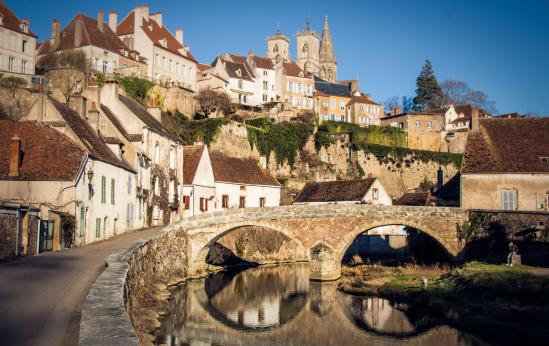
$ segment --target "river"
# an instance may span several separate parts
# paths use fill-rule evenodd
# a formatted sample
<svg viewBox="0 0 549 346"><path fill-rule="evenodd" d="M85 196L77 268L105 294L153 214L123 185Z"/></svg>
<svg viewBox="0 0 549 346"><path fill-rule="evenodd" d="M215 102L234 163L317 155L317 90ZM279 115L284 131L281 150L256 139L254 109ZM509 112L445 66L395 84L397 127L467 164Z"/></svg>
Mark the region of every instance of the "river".
<svg viewBox="0 0 549 346"><path fill-rule="evenodd" d="M322 283L309 281L307 264L262 266L240 271L231 271L216 273L205 279L189 281L173 290L170 302L170 313L163 318L161 327L156 331L157 343L171 345L431 345L435 346L474 345L484 345L479 340L454 328L426 321L420 316L408 316L405 305L396 305L382 298L354 296L336 290L336 283Z"/></svg>

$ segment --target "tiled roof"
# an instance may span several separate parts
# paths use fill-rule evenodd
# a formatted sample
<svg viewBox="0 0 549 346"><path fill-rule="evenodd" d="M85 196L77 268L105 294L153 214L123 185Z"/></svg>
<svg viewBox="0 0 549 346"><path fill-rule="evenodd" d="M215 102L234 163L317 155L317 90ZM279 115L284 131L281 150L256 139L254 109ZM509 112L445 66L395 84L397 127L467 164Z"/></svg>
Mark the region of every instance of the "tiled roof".
<svg viewBox="0 0 549 346"><path fill-rule="evenodd" d="M65 105L51 98L50 100L67 124L86 148L90 155L99 160L122 168L132 172L136 171L128 165L128 164L117 157L108 147L105 142L90 125L89 123L76 112Z"/></svg>
<svg viewBox="0 0 549 346"><path fill-rule="evenodd" d="M470 119L471 117L473 107L469 104L470 105L464 105L454 106L454 108L457 114L463 114L465 118ZM489 117L492 115L483 109L477 108L479 113L479 117L484 118Z"/></svg>
<svg viewBox="0 0 549 346"><path fill-rule="evenodd" d="M136 101L126 96L119 94L119 98L122 103L134 114L148 127L153 131L162 135L170 139L175 142L180 142L177 136L163 126L161 122L159 121L152 115L140 104Z"/></svg>
<svg viewBox="0 0 549 346"><path fill-rule="evenodd" d="M461 175L459 172L449 180L439 189L433 192L433 195L439 198L449 201L455 201L459 204L460 190L460 179Z"/></svg>
<svg viewBox="0 0 549 346"><path fill-rule="evenodd" d="M141 28L153 43L156 46L167 50L190 61L197 62L189 50L188 49L186 55L183 55L179 50L185 48L173 35L166 27L165 25L160 26L156 21L150 18L147 20L143 17ZM134 33L135 29L134 27L135 17L134 10L117 26L117 35L121 36ZM160 43L165 39L166 41L166 46L164 46Z"/></svg>
<svg viewBox="0 0 549 346"><path fill-rule="evenodd" d="M244 56L237 55L235 54L229 53L229 55L230 59L236 63L241 64L247 69L247 71L251 78L255 78L255 74L254 71L248 63L247 58Z"/></svg>
<svg viewBox="0 0 549 346"><path fill-rule="evenodd" d="M294 62L288 62L284 63L284 71L285 75L294 77L305 78L311 78Z"/></svg>
<svg viewBox="0 0 549 346"><path fill-rule="evenodd" d="M240 184L276 186L280 186L279 182L260 168L254 159L244 159L229 157L216 152L211 152L210 157L214 175L215 182L224 182Z"/></svg>
<svg viewBox="0 0 549 346"><path fill-rule="evenodd" d="M109 120L115 127L128 141L133 142L140 142L142 139L142 134L128 134L127 132L119 120L112 112L108 107L102 104L101 103L100 107L103 112Z"/></svg>
<svg viewBox="0 0 549 346"><path fill-rule="evenodd" d="M256 66L256 67L264 69L271 69L271 71L274 67L271 59L265 57L253 56L252 59L253 59Z"/></svg>
<svg viewBox="0 0 549 346"><path fill-rule="evenodd" d="M307 183L295 199L294 203L318 202L322 202L361 201L374 182L376 178L369 178L360 180L337 181L317 182Z"/></svg>
<svg viewBox="0 0 549 346"><path fill-rule="evenodd" d="M19 122L4 120L0 120L0 179L5 180L54 181L74 181L77 174L86 156L86 152L80 148L67 137L56 130L46 125L33 122ZM14 177L9 176L10 141L15 135L21 139L22 149L22 156L20 172L18 176Z"/></svg>
<svg viewBox="0 0 549 346"><path fill-rule="evenodd" d="M119 54L121 48L129 49L110 28L106 22L103 26L103 31L99 30L96 19L87 16L83 14L78 14L62 31L60 35L60 41L58 47L54 50L56 51L72 49L79 47L83 47L91 45ZM80 45L75 46L75 36L77 20L82 20L82 36ZM41 43L38 49L37 55L47 54L50 50L50 41L48 40Z"/></svg>
<svg viewBox="0 0 549 346"><path fill-rule="evenodd" d="M419 192L417 193L406 193L404 194L399 198L393 201L394 206L395 205L416 206L426 206L427 204L428 193L426 192Z"/></svg>
<svg viewBox="0 0 549 346"><path fill-rule="evenodd" d="M369 97L364 95L359 95L361 96L352 96L350 101L348 102L351 103L359 103L375 105L380 105L380 104L373 101Z"/></svg>
<svg viewBox="0 0 549 346"><path fill-rule="evenodd" d="M0 1L0 13L3 17L3 24L1 27L26 35L33 37L37 36L29 30L31 29L29 28L28 32L24 32L21 28L21 21L17 17L11 10L4 2L5 1Z"/></svg>
<svg viewBox="0 0 549 346"><path fill-rule="evenodd" d="M228 74L231 78L241 79L251 81L253 81L252 77L249 73L248 69L244 63L237 63L225 60L224 61L226 70ZM236 74L239 69L240 71L240 75Z"/></svg>
<svg viewBox="0 0 549 346"><path fill-rule="evenodd" d="M184 155L183 160L183 184L190 185L193 181L201 158L205 147L204 145L191 145L183 147L183 151Z"/></svg>
<svg viewBox="0 0 549 346"><path fill-rule="evenodd" d="M502 119L479 119L479 132L469 132L462 165L462 173L549 173L549 163L543 162L542 157L549 157L549 118L534 118Z"/></svg>
<svg viewBox="0 0 549 346"><path fill-rule="evenodd" d="M435 112L431 111L421 112L411 111L413 112L409 112L393 115L389 115L382 118L383 120L388 119L396 118L406 116L426 116L424 115L433 116L443 116L444 114L440 112Z"/></svg>
<svg viewBox="0 0 549 346"><path fill-rule="evenodd" d="M319 90L326 94L334 96L351 97L351 91L348 86L337 83L332 83L328 82L315 78L315 88L317 91Z"/></svg>
<svg viewBox="0 0 549 346"><path fill-rule="evenodd" d="M211 68L212 68L212 66L205 64L198 63L197 66L198 71L201 72L202 72Z"/></svg>

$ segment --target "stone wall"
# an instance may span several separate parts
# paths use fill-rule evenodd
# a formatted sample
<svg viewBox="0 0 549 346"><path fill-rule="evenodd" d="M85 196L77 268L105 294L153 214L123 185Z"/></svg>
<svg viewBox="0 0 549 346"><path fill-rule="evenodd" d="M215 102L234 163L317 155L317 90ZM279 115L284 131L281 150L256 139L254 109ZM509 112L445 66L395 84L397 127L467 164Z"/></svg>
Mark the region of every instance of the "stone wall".
<svg viewBox="0 0 549 346"><path fill-rule="evenodd" d="M366 154L362 151L351 151L348 135L333 136L333 143L327 148L315 149L314 138L310 137L302 151L298 153L295 164L292 168L286 163L281 165L277 164L273 152L269 158L267 167L270 173L276 177L300 182L295 187L303 186L306 181L321 181L343 179L355 179L360 178L359 164L364 173L365 177L370 176L379 177L385 188L391 197L396 198L407 192L415 190L426 179L435 184L437 172L440 164L434 161L425 162L409 155L401 162L393 162L389 160L379 160L372 154ZM256 149L250 147L245 126L238 123L230 123L222 127L215 143L211 143L211 150L222 152L226 155L234 157L247 158L251 157L260 160L260 154ZM458 172L458 168L451 164L441 166L444 172L444 181L446 182Z"/></svg>
<svg viewBox="0 0 549 346"><path fill-rule="evenodd" d="M17 218L15 214L0 214L0 260L11 258L16 256L17 238Z"/></svg>

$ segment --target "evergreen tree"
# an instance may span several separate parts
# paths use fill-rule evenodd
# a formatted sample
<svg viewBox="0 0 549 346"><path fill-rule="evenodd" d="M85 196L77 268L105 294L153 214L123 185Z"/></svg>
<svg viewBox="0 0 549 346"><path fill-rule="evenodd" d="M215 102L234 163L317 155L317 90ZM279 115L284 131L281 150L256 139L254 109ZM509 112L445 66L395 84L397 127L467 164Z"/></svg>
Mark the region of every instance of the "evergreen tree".
<svg viewBox="0 0 549 346"><path fill-rule="evenodd" d="M430 61L426 60L421 72L416 81L416 95L413 100L413 108L417 111L423 111L439 107L441 106L443 96L441 88L436 78Z"/></svg>

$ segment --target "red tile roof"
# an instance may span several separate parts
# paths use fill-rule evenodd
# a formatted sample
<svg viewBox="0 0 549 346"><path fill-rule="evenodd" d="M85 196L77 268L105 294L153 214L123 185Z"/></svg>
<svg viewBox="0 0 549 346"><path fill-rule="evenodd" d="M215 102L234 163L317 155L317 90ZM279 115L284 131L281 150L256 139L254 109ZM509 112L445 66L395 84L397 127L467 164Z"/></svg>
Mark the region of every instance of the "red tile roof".
<svg viewBox="0 0 549 346"><path fill-rule="evenodd" d="M233 78L246 80L251 81L253 81L252 77L254 76L249 73L249 69L245 63L238 63L226 60L223 60L224 64L225 64L225 68L229 76L229 77ZM236 72L240 70L240 75Z"/></svg>
<svg viewBox="0 0 549 346"><path fill-rule="evenodd" d="M204 145L195 145L193 146L184 146L183 149L184 156L183 159L183 184L190 185L193 181L201 158L205 147Z"/></svg>
<svg viewBox="0 0 549 346"><path fill-rule="evenodd" d="M295 199L294 203L319 202L338 202L349 201L360 202L371 186L374 182L376 178L369 178L367 179L357 180L317 182L307 183Z"/></svg>
<svg viewBox="0 0 549 346"><path fill-rule="evenodd" d="M273 69L273 63L271 59L265 57L253 56L254 64L255 62L256 67L264 69Z"/></svg>
<svg viewBox="0 0 549 346"><path fill-rule="evenodd" d="M215 182L224 182L240 184L276 186L280 186L277 180L261 169L254 159L244 159L229 157L217 152L211 152L210 156Z"/></svg>
<svg viewBox="0 0 549 346"><path fill-rule="evenodd" d="M295 62L287 62L285 63L284 64L284 70L286 75L289 76L297 77L302 78L312 78L306 74Z"/></svg>
<svg viewBox="0 0 549 346"><path fill-rule="evenodd" d="M426 192L419 192L415 193L407 193L403 194L400 198L396 199L393 203L394 205L417 206L425 206L427 205L428 193Z"/></svg>
<svg viewBox="0 0 549 346"><path fill-rule="evenodd" d="M86 152L58 131L46 125L33 122L19 122L4 120L0 120L0 179L5 180L54 181L74 181L78 172L86 157ZM15 135L21 139L22 149L22 156L20 172L17 177L9 177L9 161L11 140Z"/></svg>
<svg viewBox="0 0 549 346"><path fill-rule="evenodd" d="M212 66L205 64L198 63L197 66L198 71L201 72L202 72L211 68L212 68Z"/></svg>
<svg viewBox="0 0 549 346"><path fill-rule="evenodd" d="M4 2L0 0L0 13L3 17L3 24L1 27L26 35L33 37L38 37L33 33L31 32L29 27L28 32L24 32L21 28L21 21L17 17L11 10Z"/></svg>
<svg viewBox="0 0 549 346"><path fill-rule="evenodd" d="M99 30L96 19L87 16L83 14L78 14L62 31L60 35L60 41L58 47L54 50L57 51L66 50L93 45L120 55L120 48L129 49L110 28L106 22L103 26L103 31ZM78 20L82 20L82 37L81 42L77 47L75 44L76 25ZM48 40L41 43L38 49L37 55L47 54L50 50L50 41Z"/></svg>
<svg viewBox="0 0 549 346"><path fill-rule="evenodd" d="M462 173L549 173L549 164L540 158L549 157L549 118L533 118L503 119L479 119L480 132L469 132L462 165Z"/></svg>
<svg viewBox="0 0 549 346"><path fill-rule="evenodd" d="M198 63L189 50L188 49L186 55L184 55L179 51L185 47L172 35L165 25L160 26L156 21L149 17L149 21L143 18L141 26L142 29L147 36L152 41L155 46L165 49L175 54L193 62ZM135 17L134 10L118 25L116 34L120 36L134 33L135 29L134 27ZM166 41L166 46L164 46L160 43L165 39Z"/></svg>
<svg viewBox="0 0 549 346"><path fill-rule="evenodd" d="M361 96L352 96L350 102L349 100L349 104L354 103L359 103L375 105L380 105L380 104L373 101L369 97L364 95L359 95Z"/></svg>

